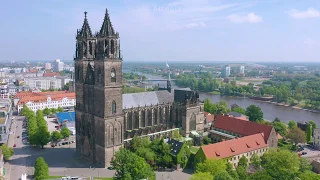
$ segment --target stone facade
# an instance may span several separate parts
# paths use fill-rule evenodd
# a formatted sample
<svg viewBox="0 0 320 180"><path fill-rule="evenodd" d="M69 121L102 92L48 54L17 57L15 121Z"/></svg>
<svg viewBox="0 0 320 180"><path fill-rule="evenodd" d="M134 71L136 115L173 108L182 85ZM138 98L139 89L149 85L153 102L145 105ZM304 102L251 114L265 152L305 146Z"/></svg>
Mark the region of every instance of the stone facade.
<svg viewBox="0 0 320 180"><path fill-rule="evenodd" d="M104 21L100 31L93 36L85 13L85 17L83 25L81 29L77 31L77 37L75 61L76 119L76 147L78 154L96 164L102 165L105 167L109 165L115 154L124 143L134 136L152 135L161 132L165 132L164 135L169 136L173 129L177 127L181 129L182 134L188 136L190 131L203 131L203 105L198 103L199 94L190 90L176 90L171 93L171 82L168 80L167 90L149 92L126 94L122 94L122 58L120 48L119 33L115 32L111 23L108 12L106 10Z"/></svg>

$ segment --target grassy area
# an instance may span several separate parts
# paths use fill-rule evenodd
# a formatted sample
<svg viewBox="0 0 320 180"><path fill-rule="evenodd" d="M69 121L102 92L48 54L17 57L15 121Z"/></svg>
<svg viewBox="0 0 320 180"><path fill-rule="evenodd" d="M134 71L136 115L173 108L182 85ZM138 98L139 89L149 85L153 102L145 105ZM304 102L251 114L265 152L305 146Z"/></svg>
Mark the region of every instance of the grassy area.
<svg viewBox="0 0 320 180"><path fill-rule="evenodd" d="M211 91L211 94L216 95L220 95L221 93L217 91L213 91L212 93Z"/></svg>
<svg viewBox="0 0 320 180"><path fill-rule="evenodd" d="M191 153L196 154L199 149L199 147L191 146L190 149Z"/></svg>

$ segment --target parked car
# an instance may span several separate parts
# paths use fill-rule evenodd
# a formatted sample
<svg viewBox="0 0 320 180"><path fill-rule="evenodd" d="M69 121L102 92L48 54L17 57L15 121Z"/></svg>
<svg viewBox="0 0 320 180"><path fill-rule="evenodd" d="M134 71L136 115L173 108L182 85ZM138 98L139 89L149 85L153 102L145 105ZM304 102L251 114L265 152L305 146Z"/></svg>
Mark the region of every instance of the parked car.
<svg viewBox="0 0 320 180"><path fill-rule="evenodd" d="M14 144L13 147L16 147L16 144Z"/></svg>
<svg viewBox="0 0 320 180"><path fill-rule="evenodd" d="M302 152L302 155L306 155L308 153L306 152Z"/></svg>
<svg viewBox="0 0 320 180"><path fill-rule="evenodd" d="M17 136L17 138L20 138L20 136Z"/></svg>

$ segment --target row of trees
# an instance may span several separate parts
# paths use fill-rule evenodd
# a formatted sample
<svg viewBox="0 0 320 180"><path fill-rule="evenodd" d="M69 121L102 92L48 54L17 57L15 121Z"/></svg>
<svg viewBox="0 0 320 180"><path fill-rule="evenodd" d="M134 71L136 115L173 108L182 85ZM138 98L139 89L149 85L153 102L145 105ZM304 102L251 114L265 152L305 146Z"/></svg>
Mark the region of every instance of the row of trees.
<svg viewBox="0 0 320 180"><path fill-rule="evenodd" d="M240 107L233 108L232 111L240 113L248 116L250 121L258 122L259 121L263 120L263 113L260 107L259 107L255 105L251 105L244 109ZM204 110L205 112L209 112L212 114L217 114L215 115L221 114L225 114L231 111L228 107L228 104L224 101L222 101L218 103L211 103L210 99L208 97L204 102Z"/></svg>
<svg viewBox="0 0 320 180"><path fill-rule="evenodd" d="M63 112L63 108L59 106L58 108L46 108L42 110L44 111L42 111L44 115L47 115L45 116L52 114L54 114L58 112Z"/></svg>
<svg viewBox="0 0 320 180"><path fill-rule="evenodd" d="M319 180L320 176L312 172L310 163L304 158L300 158L294 153L289 151L283 150L268 150L260 159L257 155L253 155L250 160L250 163L248 163L248 159L243 155L240 159L238 165L234 171L232 165L224 159L214 159L206 160L202 163L197 164L196 169L196 173L192 176L192 180L235 180L255 180L259 179L264 180L282 180L295 179L297 178L307 180ZM249 168L252 173L249 176Z"/></svg>
<svg viewBox="0 0 320 180"><path fill-rule="evenodd" d="M33 145L41 146L42 149L50 140L50 133L48 130L47 124L42 111L40 110L37 111L36 114L25 105L24 105L21 111L22 116L26 116L28 125L28 136L29 142L32 146Z"/></svg>
<svg viewBox="0 0 320 180"><path fill-rule="evenodd" d="M198 90L204 92L211 92L219 88L220 84L210 73L205 73L201 74L197 74L199 75L191 74L182 74L178 76L177 77L175 82L178 86L185 87L189 87L194 90Z"/></svg>

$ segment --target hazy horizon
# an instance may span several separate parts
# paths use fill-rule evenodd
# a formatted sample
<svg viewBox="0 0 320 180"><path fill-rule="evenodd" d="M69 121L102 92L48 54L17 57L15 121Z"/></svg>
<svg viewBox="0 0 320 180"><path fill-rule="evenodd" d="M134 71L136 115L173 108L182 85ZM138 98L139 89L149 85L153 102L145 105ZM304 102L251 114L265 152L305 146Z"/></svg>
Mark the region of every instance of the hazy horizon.
<svg viewBox="0 0 320 180"><path fill-rule="evenodd" d="M72 60L75 52L75 32L82 27L84 16L83 12L87 11L88 19L92 32L99 31L105 14L105 7L108 9L114 29L119 32L121 39L121 49L125 62L223 62L227 63L234 62L264 63L269 62L320 62L320 35L318 31L320 24L320 4L315 0L300 1L296 0L268 0L262 1L250 0L246 1L238 0L167 0L152 2L145 0L124 0L108 2L100 0L89 1L79 0L72 0L42 1L38 0L22 1L3 1L1 8L0 15L2 26L0 33L4 35L0 44L1 62L20 61L39 61L48 62L58 59L65 61Z"/></svg>

